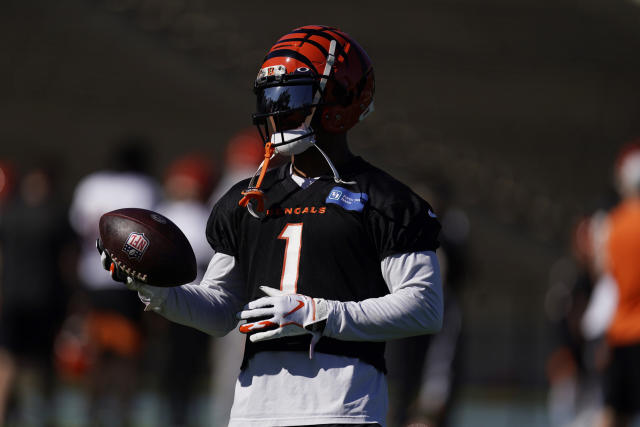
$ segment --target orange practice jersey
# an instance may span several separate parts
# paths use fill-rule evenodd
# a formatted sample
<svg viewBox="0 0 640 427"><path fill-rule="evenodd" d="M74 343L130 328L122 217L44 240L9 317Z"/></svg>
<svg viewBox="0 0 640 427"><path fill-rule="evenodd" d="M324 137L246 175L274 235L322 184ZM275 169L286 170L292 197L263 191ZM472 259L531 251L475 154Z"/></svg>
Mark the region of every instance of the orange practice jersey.
<svg viewBox="0 0 640 427"><path fill-rule="evenodd" d="M640 200L630 200L622 203L611 212L610 219L610 232L607 247L609 269L617 284L619 295L617 308L608 332L608 340L613 345L627 345L640 342Z"/></svg>

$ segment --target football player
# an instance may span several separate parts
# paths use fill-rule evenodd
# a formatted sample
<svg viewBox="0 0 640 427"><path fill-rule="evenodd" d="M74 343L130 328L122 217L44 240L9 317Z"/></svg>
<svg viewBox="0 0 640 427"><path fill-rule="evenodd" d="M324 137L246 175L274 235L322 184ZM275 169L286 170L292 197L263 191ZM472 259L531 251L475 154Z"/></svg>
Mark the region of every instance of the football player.
<svg viewBox="0 0 640 427"><path fill-rule="evenodd" d="M634 426L640 416L640 370L638 364L640 353L640 268L636 256L640 250L640 139L622 147L615 166L615 174L617 189L622 200L608 213L605 224L600 226L598 238L604 253L602 263L604 276L596 285L590 308L604 310L610 314L606 320L600 315L600 326L606 326L606 342L609 348L607 364L604 374L604 402L605 408L600 426Z"/></svg>
<svg viewBox="0 0 640 427"><path fill-rule="evenodd" d="M430 205L397 180L350 152L346 132L373 110L374 74L369 56L352 37L334 27L304 26L282 36L267 53L254 85L258 107L254 119L265 144L264 161L254 179L239 182L214 206L207 225L207 237L215 252L200 286L187 285L173 288L154 288L126 278L129 288L137 290L147 309L215 336L224 335L243 321L238 330L248 336L231 413L231 426L348 425L384 425L387 407L387 387L385 377L384 340L434 332L441 328L443 307L439 268L435 253L440 226ZM268 163L274 155L290 156L290 163L268 171ZM103 253L103 266L111 267L110 259Z"/></svg>

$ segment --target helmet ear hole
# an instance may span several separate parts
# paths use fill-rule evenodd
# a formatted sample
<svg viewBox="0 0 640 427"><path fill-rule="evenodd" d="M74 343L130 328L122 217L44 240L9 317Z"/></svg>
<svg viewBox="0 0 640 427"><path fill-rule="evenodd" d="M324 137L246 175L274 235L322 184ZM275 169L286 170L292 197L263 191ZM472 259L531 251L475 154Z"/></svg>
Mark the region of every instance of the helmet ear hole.
<svg viewBox="0 0 640 427"><path fill-rule="evenodd" d="M353 98L352 94L349 94L345 88L341 85L337 84L333 84L331 87L331 98L335 100L336 103L342 106L346 106L350 104L352 98Z"/></svg>
<svg viewBox="0 0 640 427"><path fill-rule="evenodd" d="M332 106L328 108L325 108L322 112L321 121L321 125L324 130L330 133L341 133L346 131L352 126L348 125L352 122L352 118L351 109L339 106Z"/></svg>

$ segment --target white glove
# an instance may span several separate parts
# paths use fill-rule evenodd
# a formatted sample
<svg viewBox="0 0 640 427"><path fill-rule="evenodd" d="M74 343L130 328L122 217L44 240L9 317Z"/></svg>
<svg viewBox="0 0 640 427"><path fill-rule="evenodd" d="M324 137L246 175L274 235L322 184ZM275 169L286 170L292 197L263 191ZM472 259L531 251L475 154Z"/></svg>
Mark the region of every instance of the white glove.
<svg viewBox="0 0 640 427"><path fill-rule="evenodd" d="M299 294L287 294L277 289L260 286L260 290L268 296L250 302L237 314L237 318L247 320L247 322L239 327L240 333L249 334L249 339L254 342L290 336L309 334L313 335L308 356L313 359L314 347L321 337L328 314L328 308L325 300L318 298L313 298Z"/></svg>

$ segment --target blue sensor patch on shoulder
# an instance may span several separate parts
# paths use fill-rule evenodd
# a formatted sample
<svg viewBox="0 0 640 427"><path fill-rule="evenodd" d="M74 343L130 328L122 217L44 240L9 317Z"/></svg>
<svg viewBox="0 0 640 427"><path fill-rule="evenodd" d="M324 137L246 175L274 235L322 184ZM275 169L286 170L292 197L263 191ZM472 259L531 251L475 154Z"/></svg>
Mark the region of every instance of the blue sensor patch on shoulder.
<svg viewBox="0 0 640 427"><path fill-rule="evenodd" d="M344 188L337 186L332 189L324 202L327 203L337 204L346 210L353 211L362 211L368 199L368 195L365 193L354 193L349 191Z"/></svg>

